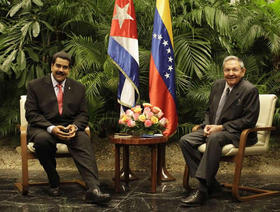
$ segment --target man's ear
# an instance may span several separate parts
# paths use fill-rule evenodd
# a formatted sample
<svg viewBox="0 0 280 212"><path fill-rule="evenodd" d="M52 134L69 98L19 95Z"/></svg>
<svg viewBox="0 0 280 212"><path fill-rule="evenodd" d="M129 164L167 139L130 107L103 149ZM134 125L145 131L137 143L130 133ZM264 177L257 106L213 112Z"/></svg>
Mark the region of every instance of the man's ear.
<svg viewBox="0 0 280 212"><path fill-rule="evenodd" d="M246 72L246 68L244 67L242 68L241 69L243 77L244 76Z"/></svg>

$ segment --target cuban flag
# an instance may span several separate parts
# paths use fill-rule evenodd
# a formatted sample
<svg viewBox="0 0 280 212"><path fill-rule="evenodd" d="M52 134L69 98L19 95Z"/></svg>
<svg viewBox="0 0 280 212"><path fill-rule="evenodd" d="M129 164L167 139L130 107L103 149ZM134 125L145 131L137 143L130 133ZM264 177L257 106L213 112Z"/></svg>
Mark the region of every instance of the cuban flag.
<svg viewBox="0 0 280 212"><path fill-rule="evenodd" d="M162 133L166 136L169 136L175 133L177 127L178 121L176 106L175 81L175 69L174 54L173 49L174 49L172 29L171 18L170 13L169 0L157 0L154 18L154 22L152 40L152 46L150 62L149 81L149 91L150 103L162 109L166 117L169 121L167 125L167 129Z"/></svg>
<svg viewBox="0 0 280 212"><path fill-rule="evenodd" d="M130 108L134 106L136 102L140 97L138 89L139 83L139 70L138 72L139 64L139 60L138 41L136 19L135 11L133 3L133 0L116 0L113 15L110 34L108 49L108 53L120 71L119 78L118 97L118 101L121 105L121 113L123 113L126 106Z"/></svg>

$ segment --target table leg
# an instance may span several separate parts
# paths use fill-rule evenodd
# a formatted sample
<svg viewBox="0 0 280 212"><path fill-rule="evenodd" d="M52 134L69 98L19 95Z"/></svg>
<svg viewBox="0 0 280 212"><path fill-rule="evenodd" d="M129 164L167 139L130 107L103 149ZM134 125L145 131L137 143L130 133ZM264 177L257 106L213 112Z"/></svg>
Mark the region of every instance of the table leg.
<svg viewBox="0 0 280 212"><path fill-rule="evenodd" d="M129 181L139 180L138 179L138 177L132 172L130 168L129 167L128 173L129 171ZM123 167L120 171L120 180L123 181L125 180L124 174L124 170ZM113 179L114 181L114 178Z"/></svg>
<svg viewBox="0 0 280 212"><path fill-rule="evenodd" d="M161 171L162 163L162 153L160 149L160 144L158 144L157 147L157 185L161 185L161 179L162 173L161 174L162 169Z"/></svg>
<svg viewBox="0 0 280 212"><path fill-rule="evenodd" d="M166 155L165 157L166 151L166 144L162 144L160 145L161 155L161 161L162 159L161 165L162 163L160 170L161 168L161 180L162 182L175 181L176 179L167 171L166 166Z"/></svg>
<svg viewBox="0 0 280 212"><path fill-rule="evenodd" d="M115 190L116 192L120 192L120 145L116 144L115 145Z"/></svg>
<svg viewBox="0 0 280 212"><path fill-rule="evenodd" d="M152 188L152 192L155 193L156 191L157 176L156 169L157 148L156 149L157 145L152 145L151 152L151 174Z"/></svg>
<svg viewBox="0 0 280 212"><path fill-rule="evenodd" d="M123 150L123 163L124 175L124 179L127 186L129 182L129 147L128 145L124 145Z"/></svg>

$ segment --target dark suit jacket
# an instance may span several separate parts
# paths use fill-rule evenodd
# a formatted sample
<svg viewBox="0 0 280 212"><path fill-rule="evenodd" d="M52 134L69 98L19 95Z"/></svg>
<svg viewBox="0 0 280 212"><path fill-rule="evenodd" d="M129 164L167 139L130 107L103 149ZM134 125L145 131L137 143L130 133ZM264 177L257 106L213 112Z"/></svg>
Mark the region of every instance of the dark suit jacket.
<svg viewBox="0 0 280 212"><path fill-rule="evenodd" d="M223 129L238 136L239 139L242 130L255 127L259 114L259 96L257 88L249 82L243 79L232 89L229 95L227 101L224 106L217 124L219 125L223 125ZM223 80L217 80L214 84L211 90L209 101L208 109L205 116L204 124L214 124L215 120L215 117L219 102L225 86L226 82L223 78ZM250 145L257 143L257 138L256 133L250 133L248 139L247 144ZM238 140L233 142L238 145Z"/></svg>
<svg viewBox="0 0 280 212"><path fill-rule="evenodd" d="M70 78L67 78L65 84L63 98L63 112L61 116L59 113L57 100L51 79L51 75L49 75L42 78L33 80L28 84L27 93L27 99L25 105L26 114L26 118L28 122L28 135L31 140L33 136L40 132L41 128L42 129L46 130L48 126L55 125L61 125L66 126L70 124L75 124L79 130L84 130L88 123L88 118L87 105L85 95L85 87L80 83Z"/></svg>

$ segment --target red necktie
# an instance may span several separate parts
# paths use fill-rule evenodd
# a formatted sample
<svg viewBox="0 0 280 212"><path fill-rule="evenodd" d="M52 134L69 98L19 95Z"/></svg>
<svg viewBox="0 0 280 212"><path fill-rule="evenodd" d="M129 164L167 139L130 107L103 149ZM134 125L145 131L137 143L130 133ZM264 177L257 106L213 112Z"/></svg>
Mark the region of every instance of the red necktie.
<svg viewBox="0 0 280 212"><path fill-rule="evenodd" d="M59 112L60 116L62 114L63 106L63 95L62 86L61 84L57 84L57 86L59 90L57 94L57 99Z"/></svg>

